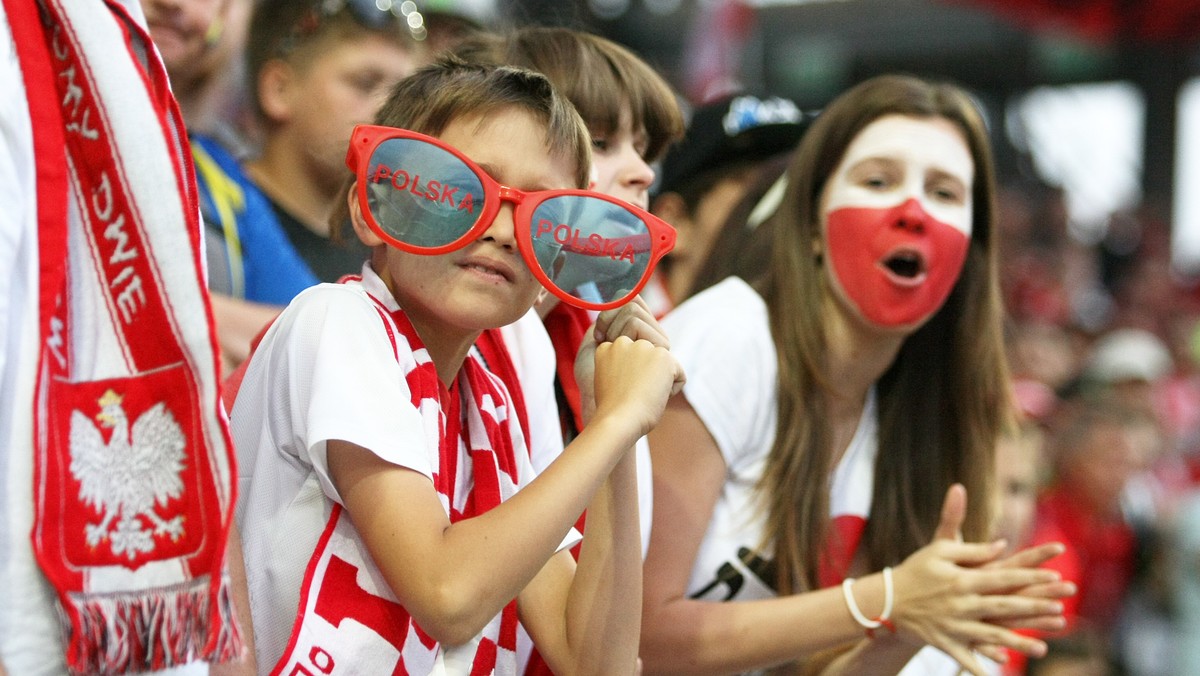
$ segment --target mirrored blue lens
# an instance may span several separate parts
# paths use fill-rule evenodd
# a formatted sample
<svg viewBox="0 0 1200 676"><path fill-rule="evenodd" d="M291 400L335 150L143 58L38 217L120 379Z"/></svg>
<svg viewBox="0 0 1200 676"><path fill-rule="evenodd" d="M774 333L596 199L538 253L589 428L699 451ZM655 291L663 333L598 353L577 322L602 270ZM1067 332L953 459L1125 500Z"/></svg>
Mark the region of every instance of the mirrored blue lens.
<svg viewBox="0 0 1200 676"><path fill-rule="evenodd" d="M549 198L538 205L531 216L530 229L535 257L541 269L556 286L575 298L592 303L608 303L627 297L644 277L650 264L653 252L652 241L648 226L640 217L621 205L596 197L568 195Z"/></svg>
<svg viewBox="0 0 1200 676"><path fill-rule="evenodd" d="M379 144L370 157L365 175L368 207L375 221L389 236L412 246L430 248L445 246L463 237L477 221L484 206L484 185L473 171L453 154L437 146L420 140L396 138L386 140Z"/></svg>

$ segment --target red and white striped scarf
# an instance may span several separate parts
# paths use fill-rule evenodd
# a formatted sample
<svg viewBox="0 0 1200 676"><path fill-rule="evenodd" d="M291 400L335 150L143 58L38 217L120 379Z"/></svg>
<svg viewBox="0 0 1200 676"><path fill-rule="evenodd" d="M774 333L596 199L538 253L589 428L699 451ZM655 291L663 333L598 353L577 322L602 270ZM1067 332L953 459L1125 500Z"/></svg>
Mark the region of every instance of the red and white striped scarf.
<svg viewBox="0 0 1200 676"><path fill-rule="evenodd" d="M289 644L271 674L315 673L364 673L421 674L442 673L445 655L441 646L420 628L390 590L340 506L335 504L305 574L298 615ZM520 449L520 428L511 424L515 414L500 377L483 366L474 351L468 355L452 388L443 387L428 353L403 310L390 312L376 299L377 308L411 392L411 402L423 417L430 453L436 452L441 462L433 482L452 523L482 514L516 494L519 482L516 454ZM471 675L515 674L518 616L514 599L485 628L472 656L468 655Z"/></svg>
<svg viewBox="0 0 1200 676"><path fill-rule="evenodd" d="M34 551L42 571L57 591L67 644L67 665L73 672L106 674L162 668L199 659L226 660L242 652L233 620L223 562L233 503L233 455L217 392L216 345L203 277L196 192L181 117L167 84L167 75L144 29L118 3L98 0L3 0L24 76L33 130L38 190L40 357L34 408Z"/></svg>

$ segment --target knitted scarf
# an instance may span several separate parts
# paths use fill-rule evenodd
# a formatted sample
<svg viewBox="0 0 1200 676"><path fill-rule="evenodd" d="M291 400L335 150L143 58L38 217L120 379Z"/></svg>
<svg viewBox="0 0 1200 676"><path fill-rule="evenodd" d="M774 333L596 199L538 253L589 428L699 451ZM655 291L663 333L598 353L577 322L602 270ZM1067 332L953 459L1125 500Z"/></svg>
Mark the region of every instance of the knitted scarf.
<svg viewBox="0 0 1200 676"><path fill-rule="evenodd" d="M413 674L443 673L447 652L419 627L388 587L339 505L335 504L307 569L292 638L272 674L331 673L336 666L338 673ZM411 393L411 403L424 417L427 439L441 460L434 484L452 523L482 514L514 495L518 486L515 434L522 433L511 428L512 405L500 378L483 367L476 352L469 353L452 388L443 387L428 353L404 311L389 312L377 299L375 303ZM467 656L473 675L516 673L517 608L514 599L485 628L476 645L453 649L475 651Z"/></svg>
<svg viewBox="0 0 1200 676"><path fill-rule="evenodd" d="M181 117L168 87L166 73L144 29L115 1L3 0L24 75L33 129L38 188L40 353L34 408L34 552L45 575L58 592L69 669L81 673L119 673L163 668L200 659L225 660L242 652L229 601L223 561L233 503L233 456L217 393L216 346L203 278L197 202Z"/></svg>

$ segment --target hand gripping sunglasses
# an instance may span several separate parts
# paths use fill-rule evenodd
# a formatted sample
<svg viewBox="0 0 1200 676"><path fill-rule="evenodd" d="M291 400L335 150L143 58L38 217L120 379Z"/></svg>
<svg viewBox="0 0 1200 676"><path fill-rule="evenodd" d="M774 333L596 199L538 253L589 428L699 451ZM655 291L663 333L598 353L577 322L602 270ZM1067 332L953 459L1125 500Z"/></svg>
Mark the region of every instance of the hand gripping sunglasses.
<svg viewBox="0 0 1200 676"><path fill-rule="evenodd" d="M657 217L620 199L588 190L568 189L524 192L497 182L469 158L437 138L393 127L358 124L353 133L345 162L357 177L357 197L368 226L387 243L409 253L436 255L456 251L481 237L494 220L503 201L513 203L515 236L521 256L540 283L564 302L587 309L602 310L621 305L634 297L646 284L656 263L675 246L675 229Z"/></svg>

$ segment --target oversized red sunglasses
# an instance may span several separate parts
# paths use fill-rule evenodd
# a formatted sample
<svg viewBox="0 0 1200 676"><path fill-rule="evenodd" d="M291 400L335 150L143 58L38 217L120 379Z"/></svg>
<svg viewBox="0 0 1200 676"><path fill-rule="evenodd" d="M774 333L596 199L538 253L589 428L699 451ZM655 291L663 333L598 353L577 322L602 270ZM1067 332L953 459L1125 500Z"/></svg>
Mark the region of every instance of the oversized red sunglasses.
<svg viewBox="0 0 1200 676"><path fill-rule="evenodd" d="M392 127L359 124L353 133L345 162L357 177L357 197L368 226L388 244L411 253L434 255L455 251L480 238L493 222L503 201L514 204L514 229L519 252L539 282L563 301L582 308L602 310L618 306L633 298L647 283L656 263L675 246L675 231L669 224L646 211L614 197L583 189L524 191L500 184L460 151L431 136Z"/></svg>

